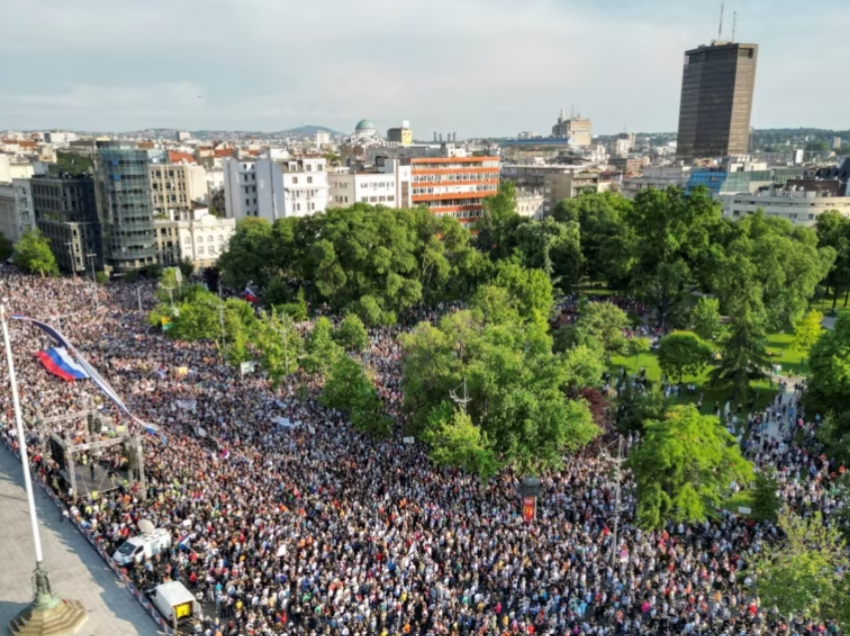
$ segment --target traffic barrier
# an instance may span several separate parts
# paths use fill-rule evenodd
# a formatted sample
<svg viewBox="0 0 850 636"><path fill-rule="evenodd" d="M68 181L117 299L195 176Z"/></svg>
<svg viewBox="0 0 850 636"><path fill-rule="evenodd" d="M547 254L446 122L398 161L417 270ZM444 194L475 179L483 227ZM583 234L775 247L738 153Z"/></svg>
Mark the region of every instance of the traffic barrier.
<svg viewBox="0 0 850 636"><path fill-rule="evenodd" d="M129 578L114 562L99 543L81 525L78 519L71 517L71 521L78 531L88 542L108 565L113 572L125 585L128 591L144 608L167 636L175 636L175 631L169 622L165 620L159 612L137 587L131 582ZM44 480L40 474L32 471L32 465L30 465L31 475L35 476L34 480L60 510L64 511L66 507L48 484ZM5 445L20 462L20 453L10 441L4 430L1 436Z"/></svg>

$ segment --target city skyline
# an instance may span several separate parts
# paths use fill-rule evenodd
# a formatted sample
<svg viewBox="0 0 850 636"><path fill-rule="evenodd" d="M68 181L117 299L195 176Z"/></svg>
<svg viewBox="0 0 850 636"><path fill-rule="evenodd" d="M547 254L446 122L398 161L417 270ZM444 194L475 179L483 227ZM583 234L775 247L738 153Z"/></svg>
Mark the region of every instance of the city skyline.
<svg viewBox="0 0 850 636"><path fill-rule="evenodd" d="M458 132L460 137L507 136L526 130L546 135L562 107L592 119L595 133L610 134L622 131L671 132L676 130L684 52L717 37L720 2L683 6L670 0L643 0L614 7L550 0L527 0L520 11L506 0L466 0L462 3L395 4L389 1L298 3L272 0L210 1L199 11L196 5L161 0L117 6L104 0L84 0L72 5L36 0L3 11L7 29L0 50L11 61L0 97L0 129L56 129L122 131L152 128L277 131L313 123L349 133L360 118L373 119L381 131L410 119L415 137L429 140L434 132ZM742 0L726 5L724 40L732 35L732 11L737 11L737 41L758 43L761 51L752 120L754 128L801 127L847 129L844 105L850 91L830 64L813 64L811 43L834 42L850 27L850 18L836 0L825 0L803 12L789 1Z"/></svg>

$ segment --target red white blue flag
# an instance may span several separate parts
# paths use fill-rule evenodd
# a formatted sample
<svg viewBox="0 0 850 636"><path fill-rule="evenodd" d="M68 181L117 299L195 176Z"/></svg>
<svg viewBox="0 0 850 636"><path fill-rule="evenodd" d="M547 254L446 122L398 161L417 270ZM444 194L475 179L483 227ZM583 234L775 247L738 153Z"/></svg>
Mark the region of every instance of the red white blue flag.
<svg viewBox="0 0 850 636"><path fill-rule="evenodd" d="M257 303L259 299L256 295L251 289L249 283L246 287L244 293L244 299L251 303Z"/></svg>
<svg viewBox="0 0 850 636"><path fill-rule="evenodd" d="M44 322L20 315L12 315L13 319L28 322L37 327L51 338L56 344L65 349L71 359L98 387L115 405L135 422L143 427L149 432L159 431L157 426L143 421L131 412L108 382L95 370L67 339L64 335L52 326Z"/></svg>
<svg viewBox="0 0 850 636"><path fill-rule="evenodd" d="M90 377L81 365L77 363L64 347L52 347L45 351L38 352L36 356L47 370L54 375L66 381L72 382L76 380L82 380Z"/></svg>

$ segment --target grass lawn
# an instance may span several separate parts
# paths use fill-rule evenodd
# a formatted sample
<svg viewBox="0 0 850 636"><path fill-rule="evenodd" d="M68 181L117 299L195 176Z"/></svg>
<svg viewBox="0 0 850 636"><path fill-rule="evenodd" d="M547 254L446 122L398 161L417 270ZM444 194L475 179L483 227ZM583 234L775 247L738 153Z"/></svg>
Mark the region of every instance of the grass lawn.
<svg viewBox="0 0 850 636"><path fill-rule="evenodd" d="M822 299L810 301L809 305L811 309L817 309L826 316L831 315L833 300L833 295L831 294ZM844 303L844 298L841 294L836 305L836 313L838 313L850 311L850 305L847 308L843 307Z"/></svg>
<svg viewBox="0 0 850 636"><path fill-rule="evenodd" d="M753 509L753 500L754 490L742 490L722 502L720 507L730 512L737 514L741 514L737 508L742 507Z"/></svg>
<svg viewBox="0 0 850 636"><path fill-rule="evenodd" d="M793 335L784 333L772 333L767 336L767 348L771 361L781 366L781 376L786 377L804 375L799 353L790 349ZM713 413L715 402L723 406L728 400L728 394L706 387L709 372L708 368L698 376L684 376L682 385L693 384L697 387L693 395L683 391L682 395L672 398L672 404L696 404L701 393L704 397L701 412L705 414ZM617 373L622 366L628 374L635 374L645 367L648 380L653 383L659 382L662 374L656 353L652 352L636 357L614 356L608 366L610 372ZM770 402L776 394L777 386L766 380L752 385L756 392L755 412L761 412ZM746 419L749 415L745 403L742 413ZM736 405L732 405L733 411Z"/></svg>

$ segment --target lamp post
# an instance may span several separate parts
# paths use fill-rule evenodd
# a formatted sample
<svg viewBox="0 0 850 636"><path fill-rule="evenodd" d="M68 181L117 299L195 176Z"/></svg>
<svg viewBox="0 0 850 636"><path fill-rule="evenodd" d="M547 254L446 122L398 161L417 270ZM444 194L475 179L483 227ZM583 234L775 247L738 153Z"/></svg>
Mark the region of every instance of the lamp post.
<svg viewBox="0 0 850 636"><path fill-rule="evenodd" d="M0 320L5 348L20 456L24 478L35 550L36 564L34 573L35 585L35 596L33 602L16 616L9 624L10 631L14 634L28 634L39 635L76 633L88 617L86 610L76 601L64 600L54 594L51 588L47 571L43 566L43 556L37 515L29 466L29 462L12 351L6 318L5 303L0 302Z"/></svg>
<svg viewBox="0 0 850 636"><path fill-rule="evenodd" d="M92 277L93 289L93 293L96 309L99 307L97 284L94 259L96 258L97 254L95 253L89 253L86 255L89 260L91 265Z"/></svg>

